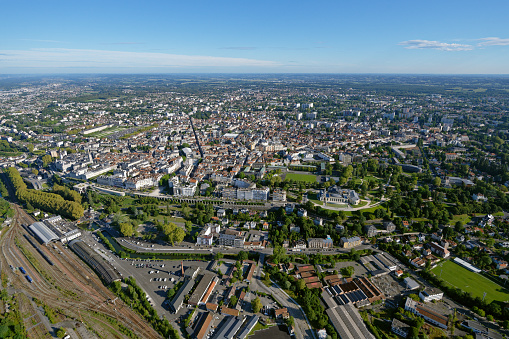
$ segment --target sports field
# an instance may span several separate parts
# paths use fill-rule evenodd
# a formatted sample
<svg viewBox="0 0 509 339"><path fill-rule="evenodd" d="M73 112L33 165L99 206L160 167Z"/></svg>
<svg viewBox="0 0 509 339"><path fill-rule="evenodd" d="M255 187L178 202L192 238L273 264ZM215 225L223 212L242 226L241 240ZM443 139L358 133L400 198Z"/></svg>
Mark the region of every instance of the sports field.
<svg viewBox="0 0 509 339"><path fill-rule="evenodd" d="M480 274L470 271L457 264L452 261L444 261L431 271L443 280L452 285L475 296L483 297L485 291L487 294L485 300L488 302L495 300L504 302L509 300L509 290L506 289L485 277Z"/></svg>
<svg viewBox="0 0 509 339"><path fill-rule="evenodd" d="M127 128L118 126L110 128L100 131L92 133L88 136L98 137L99 138L106 137L106 136L119 131L125 130Z"/></svg>
<svg viewBox="0 0 509 339"><path fill-rule="evenodd" d="M312 183L316 182L316 176L314 175L309 174L293 173L287 173L285 179L297 181L308 182Z"/></svg>

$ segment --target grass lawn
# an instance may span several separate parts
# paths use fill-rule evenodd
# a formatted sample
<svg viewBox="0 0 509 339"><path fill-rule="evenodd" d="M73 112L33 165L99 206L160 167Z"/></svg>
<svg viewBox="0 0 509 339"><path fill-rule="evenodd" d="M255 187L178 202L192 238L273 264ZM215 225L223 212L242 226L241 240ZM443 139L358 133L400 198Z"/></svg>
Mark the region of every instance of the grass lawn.
<svg viewBox="0 0 509 339"><path fill-rule="evenodd" d="M471 217L466 214L463 214L459 215L454 215L451 221L451 224L454 225L455 225L457 221L461 221L463 225L471 221Z"/></svg>
<svg viewBox="0 0 509 339"><path fill-rule="evenodd" d="M323 206L323 202L315 199L309 199L310 201L317 205Z"/></svg>
<svg viewBox="0 0 509 339"><path fill-rule="evenodd" d="M133 205L134 205L134 201L137 199L127 196L126 195L123 199L123 200L120 207L123 208L127 208Z"/></svg>
<svg viewBox="0 0 509 339"><path fill-rule="evenodd" d="M148 220L150 221L154 221L157 220L161 222L162 222L166 219L169 222L174 222L185 223L186 220L182 218L176 217L171 217L164 215L159 215L156 217L151 216Z"/></svg>
<svg viewBox="0 0 509 339"><path fill-rule="evenodd" d="M248 335L248 336L252 335L257 331L269 328L271 326L267 325L263 325L259 322L256 323L258 324L256 324Z"/></svg>
<svg viewBox="0 0 509 339"><path fill-rule="evenodd" d="M368 203L368 201L362 200L358 203L360 204L354 205L352 206L354 207L363 207L367 205Z"/></svg>
<svg viewBox="0 0 509 339"><path fill-rule="evenodd" d="M494 300L504 302L509 300L509 290L508 290L479 274L470 271L451 261L445 261L437 266L433 271L439 278L441 273L441 279L454 286L472 294L474 296L483 297L483 293L487 292L486 299L488 303Z"/></svg>
<svg viewBox="0 0 509 339"><path fill-rule="evenodd" d="M372 207L362 209L354 212L350 211L345 211L346 215L347 216L351 216L359 212L365 212L372 213L377 209L382 208L387 209L386 204L387 203L382 203L382 204Z"/></svg>
<svg viewBox="0 0 509 339"><path fill-rule="evenodd" d="M342 204L332 203L328 203L327 206L329 206L337 208L347 208L348 206L348 204Z"/></svg>
<svg viewBox="0 0 509 339"><path fill-rule="evenodd" d="M308 193L308 200L309 200L314 203L321 206L322 204L323 206L323 202L319 200L318 199L317 194L313 193Z"/></svg>
<svg viewBox="0 0 509 339"><path fill-rule="evenodd" d="M287 179L297 181L307 182L312 183L316 182L316 176L314 175L309 174L293 173L287 173L285 179Z"/></svg>
<svg viewBox="0 0 509 339"><path fill-rule="evenodd" d="M352 178L351 180L354 186L359 186L362 182L363 181L359 178Z"/></svg>
<svg viewBox="0 0 509 339"><path fill-rule="evenodd" d="M424 222L429 222L429 219L423 218L412 218L412 221L419 222L423 221Z"/></svg>
<svg viewBox="0 0 509 339"><path fill-rule="evenodd" d="M368 176L367 176L363 179L366 181L372 181L378 183L379 181L380 180L375 177L370 175Z"/></svg>

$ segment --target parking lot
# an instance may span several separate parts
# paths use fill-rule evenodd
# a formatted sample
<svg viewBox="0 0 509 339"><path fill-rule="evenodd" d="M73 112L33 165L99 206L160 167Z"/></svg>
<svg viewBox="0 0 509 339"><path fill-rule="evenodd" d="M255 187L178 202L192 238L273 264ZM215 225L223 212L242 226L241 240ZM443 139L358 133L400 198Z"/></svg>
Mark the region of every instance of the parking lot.
<svg viewBox="0 0 509 339"><path fill-rule="evenodd" d="M354 277L366 276L367 272L366 270L362 265L357 262L353 261L346 261L344 262L336 262L334 268L336 270L340 273L341 273L341 268L347 267L350 266L354 267L354 274L351 276Z"/></svg>

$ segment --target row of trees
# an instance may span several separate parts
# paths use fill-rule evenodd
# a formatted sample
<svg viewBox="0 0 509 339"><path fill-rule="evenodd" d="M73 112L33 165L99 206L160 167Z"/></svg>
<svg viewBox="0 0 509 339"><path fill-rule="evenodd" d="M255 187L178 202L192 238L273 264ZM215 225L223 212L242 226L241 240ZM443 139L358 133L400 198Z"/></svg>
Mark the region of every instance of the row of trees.
<svg viewBox="0 0 509 339"><path fill-rule="evenodd" d="M279 272L277 268L273 267L267 270L266 277L270 277L272 279L277 281L280 286L295 293L299 302L312 325L316 328L325 328L328 334L334 339L338 338L337 333L330 323L327 315L325 312L320 299L320 289L307 289L304 279L297 279L282 272Z"/></svg>
<svg viewBox="0 0 509 339"><path fill-rule="evenodd" d="M61 196L65 199L71 201L77 202L77 203L81 204L82 200L82 199L81 195L77 192L68 188L69 187L62 186L55 183L53 186L53 192Z"/></svg>
<svg viewBox="0 0 509 339"><path fill-rule="evenodd" d="M78 219L82 217L84 213L84 210L80 203L73 201L68 201L57 194L44 192L31 189L28 189L16 168L11 167L6 170L6 172L16 192L16 197L21 201L34 207L51 213L58 214L71 219Z"/></svg>
<svg viewBox="0 0 509 339"><path fill-rule="evenodd" d="M472 307L476 306L479 310L484 310L486 314L491 314L494 318L509 320L509 310L502 308L500 303L496 301L489 303L477 296L473 296L470 292L466 292L447 283L428 270L422 270L420 273L423 278L439 288L452 299L468 307Z"/></svg>
<svg viewBox="0 0 509 339"><path fill-rule="evenodd" d="M162 319L158 316L157 312L150 304L146 297L145 293L136 283L135 278L131 277L124 280L128 288L122 289L120 282L116 281L111 286L112 291L122 299L126 304L131 305L131 307L147 321L150 323L153 328L165 338L175 339L180 338L178 332L171 325L167 319L163 317Z"/></svg>

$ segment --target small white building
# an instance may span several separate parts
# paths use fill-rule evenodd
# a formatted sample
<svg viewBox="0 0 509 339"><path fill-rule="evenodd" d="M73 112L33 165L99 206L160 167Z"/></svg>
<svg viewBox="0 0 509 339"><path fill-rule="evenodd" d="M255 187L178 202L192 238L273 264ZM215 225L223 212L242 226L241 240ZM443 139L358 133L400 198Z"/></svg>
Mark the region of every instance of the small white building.
<svg viewBox="0 0 509 339"><path fill-rule="evenodd" d="M62 238L61 236L61 242L65 244L65 243L69 242L74 239L78 238L82 234L80 229L74 229L64 234Z"/></svg>
<svg viewBox="0 0 509 339"><path fill-rule="evenodd" d="M443 292L438 289L434 288L427 288L422 291L419 294L420 299L424 302L430 302L434 300L442 300L443 296Z"/></svg>

